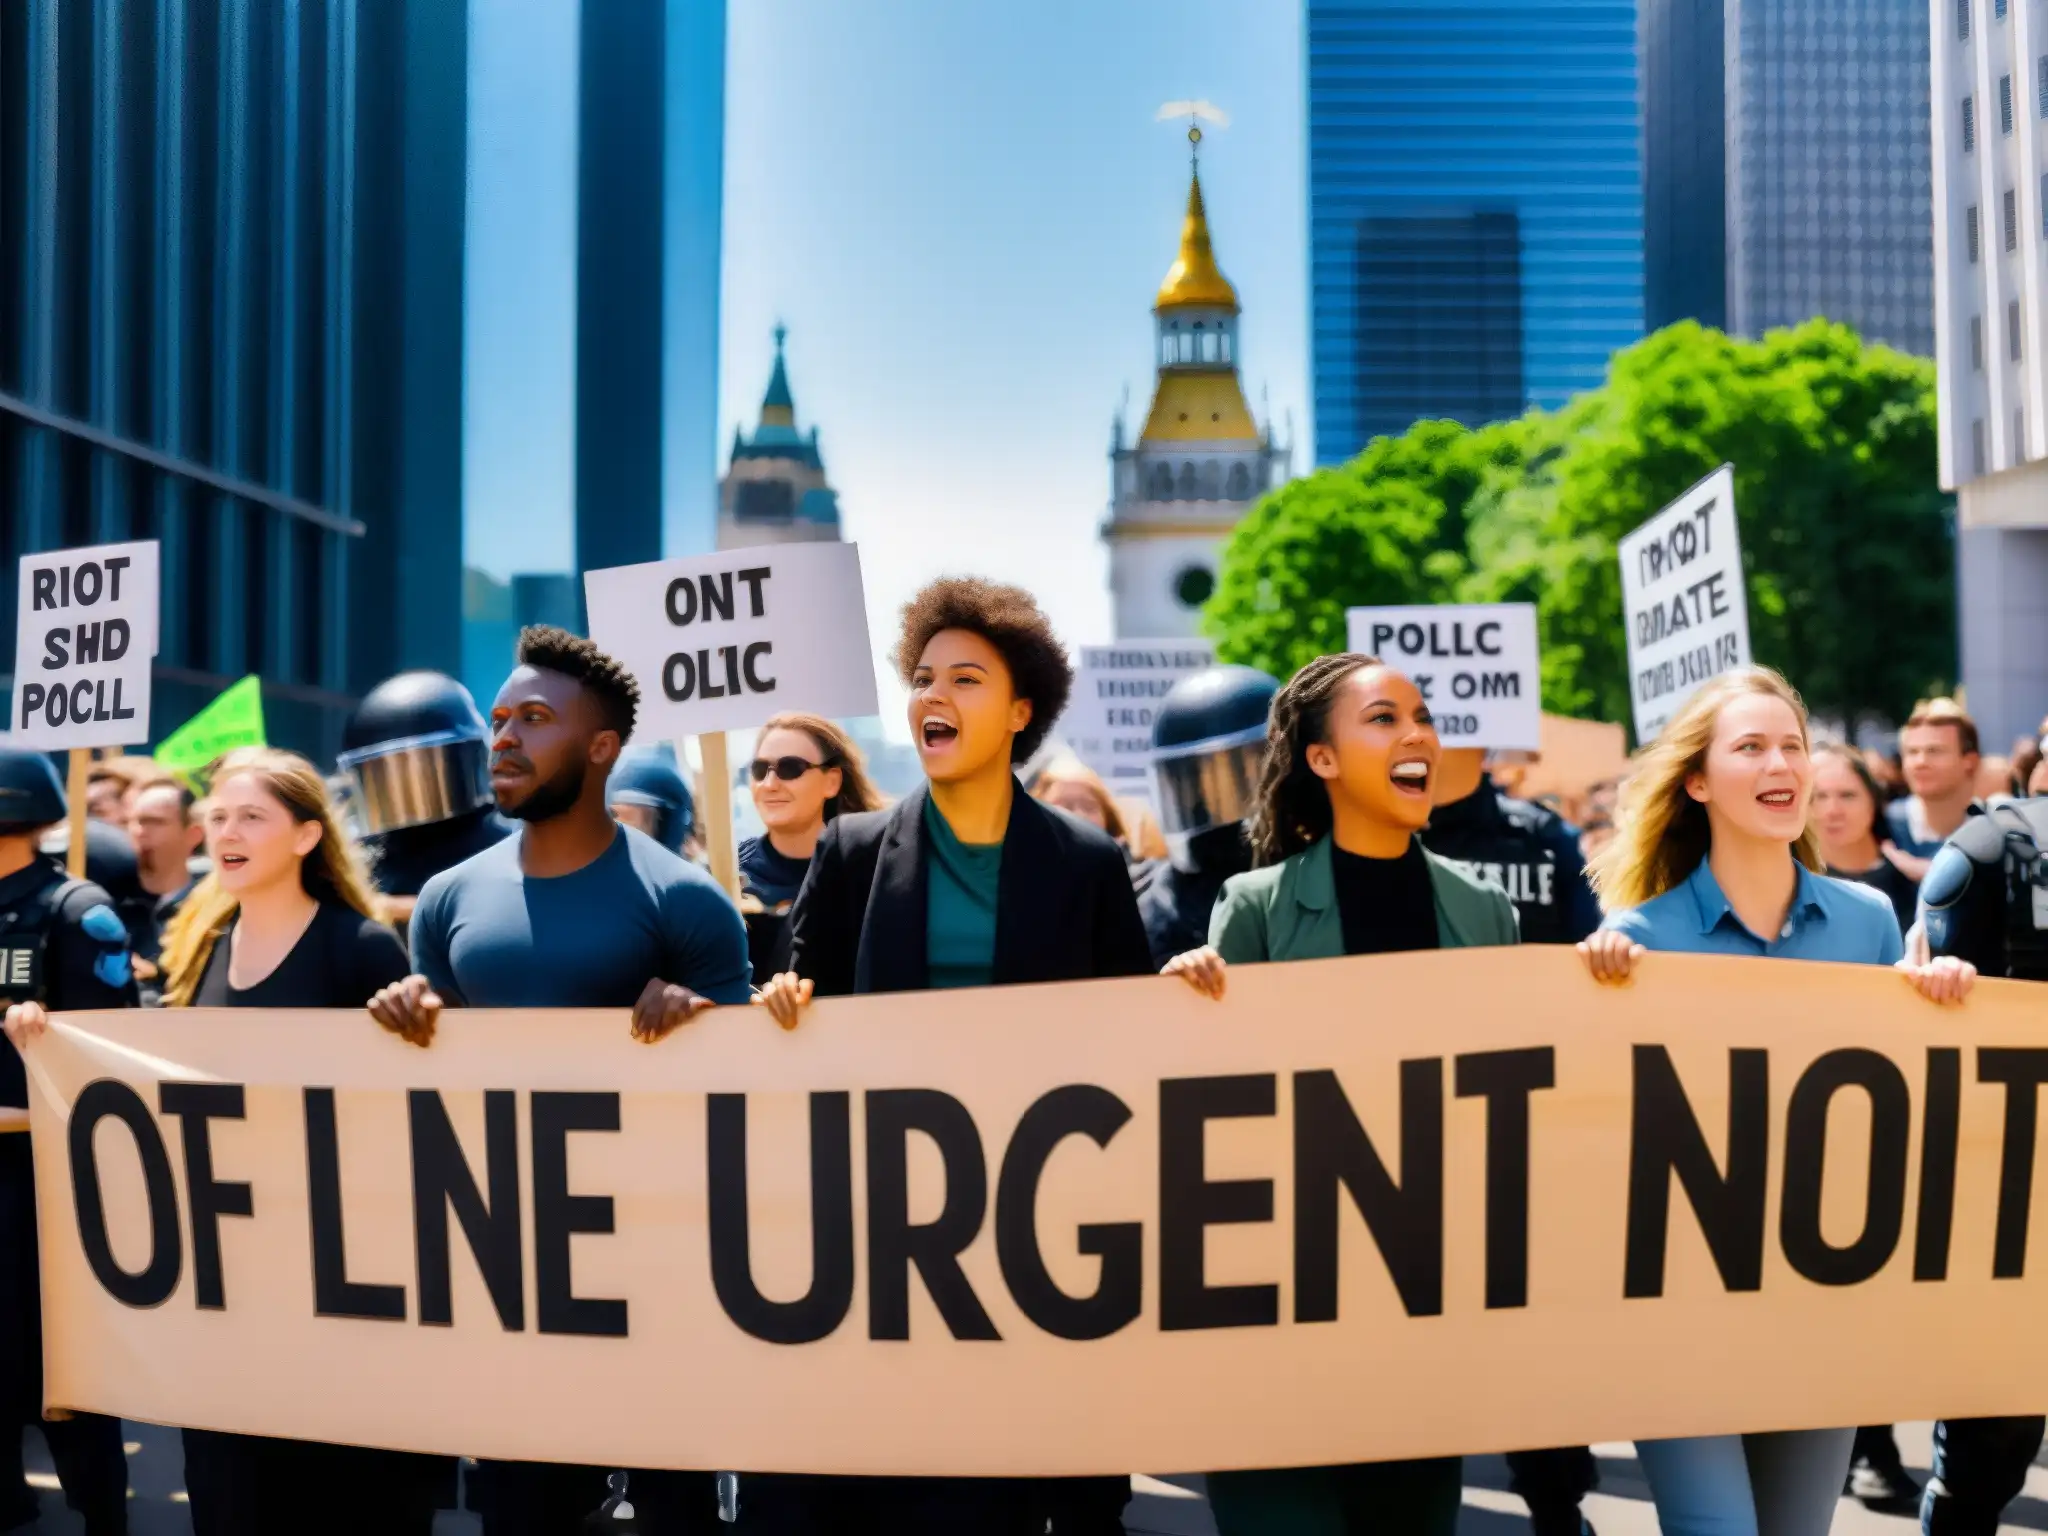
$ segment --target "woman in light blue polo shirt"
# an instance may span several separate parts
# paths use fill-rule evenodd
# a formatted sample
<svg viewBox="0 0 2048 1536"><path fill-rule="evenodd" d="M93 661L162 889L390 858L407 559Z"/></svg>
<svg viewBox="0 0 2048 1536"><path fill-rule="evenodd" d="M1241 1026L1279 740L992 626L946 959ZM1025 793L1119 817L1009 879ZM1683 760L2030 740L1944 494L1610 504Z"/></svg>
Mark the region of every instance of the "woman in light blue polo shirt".
<svg viewBox="0 0 2048 1536"><path fill-rule="evenodd" d="M1724 674L1696 692L1645 754L1623 795L1616 837L1588 869L1608 915L1603 929L1579 947L1591 973L1604 984L1625 982L1648 949L1898 966L1932 1001L1960 1001L1974 981L1974 969L1959 961L1907 966L1896 916L1887 900L1873 889L1826 877L1808 814L1813 775L1805 710L1796 692L1775 671L1747 668ZM1637 1442L1665 1536L1826 1536L1847 1473L1854 1430L1840 1429Z"/></svg>

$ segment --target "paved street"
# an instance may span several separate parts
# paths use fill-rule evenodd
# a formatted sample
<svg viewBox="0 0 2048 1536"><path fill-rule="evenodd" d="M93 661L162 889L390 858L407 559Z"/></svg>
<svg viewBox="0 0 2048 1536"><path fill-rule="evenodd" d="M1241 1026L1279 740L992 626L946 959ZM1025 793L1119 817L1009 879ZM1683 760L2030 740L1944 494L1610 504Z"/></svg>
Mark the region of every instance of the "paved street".
<svg viewBox="0 0 2048 1536"><path fill-rule="evenodd" d="M129 1446L134 1492L133 1536L190 1536L176 1432L132 1425ZM1602 1536L1651 1536L1657 1529L1646 1486L1628 1445L1598 1446L1603 1488L1588 1500L1585 1512ZM1133 1480L1137 1495L1127 1513L1126 1528L1135 1536L1213 1536L1199 1478ZM1498 1457L1468 1461L1461 1536L1525 1536L1527 1526L1520 1501L1508 1492L1506 1468ZM40 1440L30 1437L31 1479L46 1490L44 1519L26 1532L47 1536L75 1536L81 1525L63 1509ZM2008 1510L2006 1532L2048 1532L2048 1453L2031 1474L2026 1494ZM1835 1522L1835 1536L1907 1536L1916 1526L1908 1520L1872 1514L1844 1499ZM1929 1462L1930 1425L1901 1426L1898 1438L1908 1466L1924 1479ZM437 1536L476 1536L480 1525L466 1514L443 1514L437 1525Z"/></svg>

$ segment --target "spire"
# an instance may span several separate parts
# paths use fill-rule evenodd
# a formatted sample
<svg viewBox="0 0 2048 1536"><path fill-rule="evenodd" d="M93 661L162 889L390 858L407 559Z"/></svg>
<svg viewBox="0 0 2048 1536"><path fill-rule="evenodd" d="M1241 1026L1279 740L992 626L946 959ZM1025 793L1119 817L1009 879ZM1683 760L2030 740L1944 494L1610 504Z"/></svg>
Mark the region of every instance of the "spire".
<svg viewBox="0 0 2048 1536"><path fill-rule="evenodd" d="M763 401L760 421L762 426L782 426L794 428L795 423L793 399L787 377L784 356L785 326L778 322L773 332L776 354L771 376Z"/></svg>
<svg viewBox="0 0 2048 1536"><path fill-rule="evenodd" d="M1191 148L1191 180L1178 257L1163 281L1155 302L1155 309L1185 306L1218 307L1236 311L1239 307L1235 290L1218 268L1213 250L1199 178L1198 152L1202 134L1198 125L1191 125L1188 131Z"/></svg>

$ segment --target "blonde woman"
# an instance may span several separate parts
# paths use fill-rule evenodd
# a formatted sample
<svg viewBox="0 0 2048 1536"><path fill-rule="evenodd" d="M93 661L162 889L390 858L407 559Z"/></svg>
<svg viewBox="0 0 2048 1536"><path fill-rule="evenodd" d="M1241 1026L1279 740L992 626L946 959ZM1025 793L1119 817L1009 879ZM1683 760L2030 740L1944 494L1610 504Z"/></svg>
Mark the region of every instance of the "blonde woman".
<svg viewBox="0 0 2048 1536"><path fill-rule="evenodd" d="M1076 758L1064 755L1056 758L1039 773L1031 787L1034 798L1086 821L1102 830L1128 851L1130 842L1129 833L1122 812L1101 778Z"/></svg>
<svg viewBox="0 0 2048 1536"><path fill-rule="evenodd" d="M304 758L260 748L233 754L219 766L202 818L213 871L196 887L166 932L163 954L166 1006L360 1009L365 998L407 974L406 954L396 934L374 917L376 898L319 773ZM438 1459L403 1454L187 1429L184 1433L188 1489L195 1536L238 1536L270 1529L287 1509L296 1531L376 1531L425 1536L433 1523Z"/></svg>
<svg viewBox="0 0 2048 1536"><path fill-rule="evenodd" d="M1796 692L1773 670L1747 667L1722 675L1698 691L1643 754L1620 800L1615 839L1593 860L1589 873L1607 914L1603 929L1578 946L1593 977L1606 984L1623 984L1653 950L1895 965L1932 1001L1958 1001L1970 991L1975 969L1952 959L1918 967L1901 964L1902 938L1891 904L1871 888L1825 877L1809 814L1815 774L1804 707ZM1661 1530L1672 1536L1825 1536L1850 1463L1853 1428L1638 1442L1638 1453L1651 1487Z"/></svg>

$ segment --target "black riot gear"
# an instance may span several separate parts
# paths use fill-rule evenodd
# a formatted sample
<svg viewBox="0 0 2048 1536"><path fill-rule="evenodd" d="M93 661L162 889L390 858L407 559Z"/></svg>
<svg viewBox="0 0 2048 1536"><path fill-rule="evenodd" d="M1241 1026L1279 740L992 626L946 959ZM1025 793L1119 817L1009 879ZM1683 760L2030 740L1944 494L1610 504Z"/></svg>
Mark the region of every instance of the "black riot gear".
<svg viewBox="0 0 2048 1536"><path fill-rule="evenodd" d="M1478 790L1463 799L1436 807L1421 840L1429 851L1506 890L1517 909L1523 943L1576 943L1598 928L1602 916L1586 876L1577 829L1547 808L1503 794L1488 774L1482 776Z"/></svg>
<svg viewBox="0 0 2048 1536"><path fill-rule="evenodd" d="M1152 772L1162 828L1176 867L1189 872L1203 867L1192 842L1205 834L1238 826L1248 818L1255 800L1266 753L1267 721L1279 684L1266 674L1244 666L1217 666L1195 673L1174 685L1154 712L1152 731Z"/></svg>
<svg viewBox="0 0 2048 1536"><path fill-rule="evenodd" d="M0 827L42 828L65 820L68 808L64 787L49 757L38 752L0 748Z"/></svg>
<svg viewBox="0 0 2048 1536"><path fill-rule="evenodd" d="M126 930L106 891L89 881L70 879L54 861L33 852L27 864L0 878L0 1006L38 1001L53 1011L133 1006L136 994ZM20 1471L21 1428L41 1415L40 1298L32 1149L26 1134L0 1135L0 1529L34 1518L34 1502ZM115 1536L126 1528L127 1471L118 1419L82 1413L42 1426L67 1500L84 1517L87 1536ZM66 808L60 785L52 804L34 769L17 761L32 754L0 753L0 779L46 797L22 820L3 824L18 849L51 808L61 820ZM0 1038L0 1106L20 1108L28 1103L24 1065L11 1043Z"/></svg>
<svg viewBox="0 0 2048 1536"><path fill-rule="evenodd" d="M692 794L669 750L658 747L633 748L622 754L607 782L607 804L612 807L628 806L652 812L653 829L649 834L671 851L680 854L694 827L694 804Z"/></svg>
<svg viewBox="0 0 2048 1536"><path fill-rule="evenodd" d="M1267 722L1278 683L1265 673L1243 666L1212 666L1180 680L1153 711L1151 775L1170 858L1139 866L1132 875L1154 962L1162 966L1175 955L1207 943L1209 916L1225 879L1251 867L1245 823L1254 805L1267 750Z"/></svg>
<svg viewBox="0 0 2048 1536"><path fill-rule="evenodd" d="M1933 956L1950 956L1971 962L1982 974L2048 983L2048 796L2000 805L1968 819L1935 854L1921 887L1917 919ZM1936 1425L1934 1473L1923 1508L1922 1527L1931 1536L1989 1536L1998 1529L2004 1507L2022 1492L2027 1472L2044 1440L2043 1416L1947 1420Z"/></svg>
<svg viewBox="0 0 2048 1536"><path fill-rule="evenodd" d="M338 765L354 779L363 828L374 836L451 819L490 804L488 729L471 696L456 679L431 671L412 671L385 680L364 697L347 724Z"/></svg>
<svg viewBox="0 0 2048 1536"><path fill-rule="evenodd" d="M1967 820L1936 854L1922 883L1919 913L1933 955L1968 959L1982 974L2048 982L2048 796L2004 804Z"/></svg>
<svg viewBox="0 0 2048 1536"><path fill-rule="evenodd" d="M350 818L361 830L377 885L387 895L416 896L429 878L496 843L511 832L510 825L495 813L489 775L489 730L470 693L456 679L431 670L397 674L367 693L349 720L337 764L349 781Z"/></svg>

